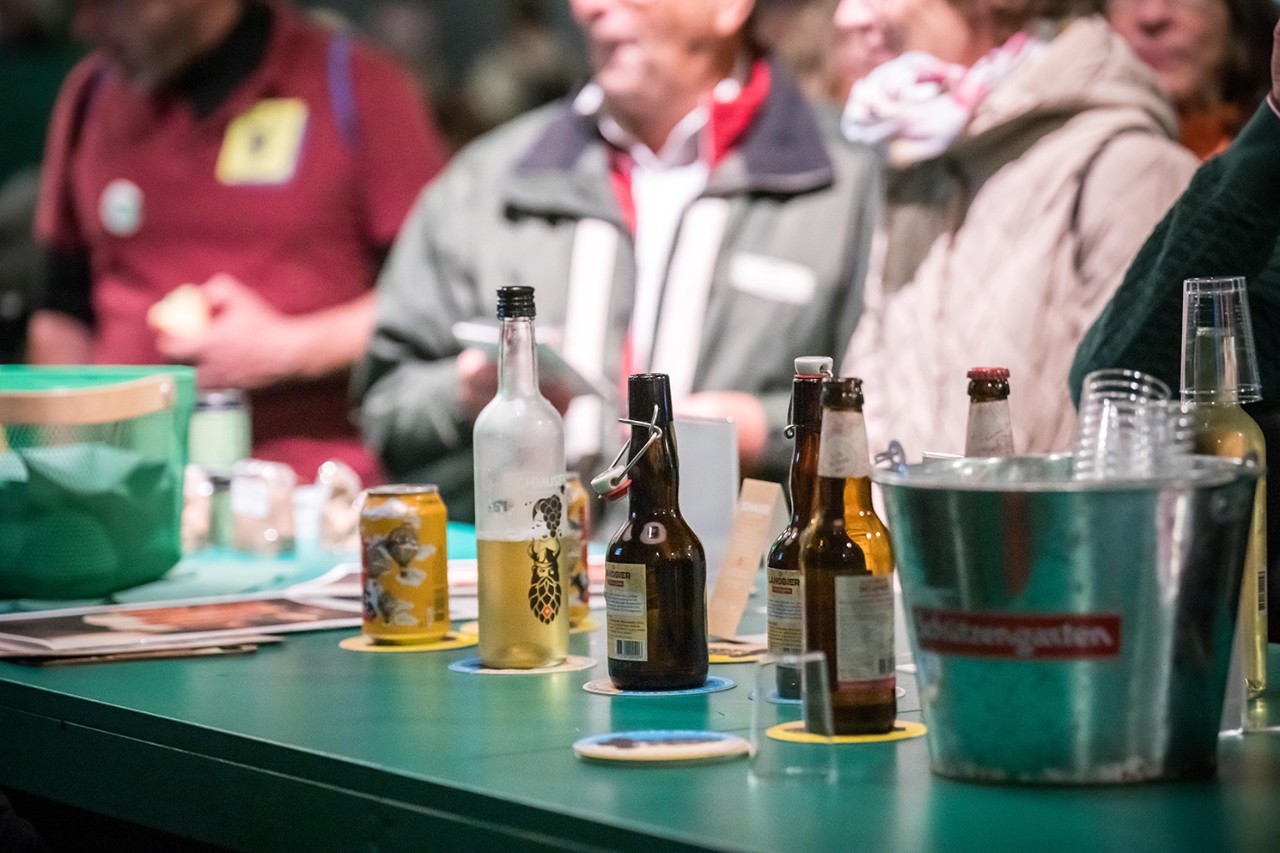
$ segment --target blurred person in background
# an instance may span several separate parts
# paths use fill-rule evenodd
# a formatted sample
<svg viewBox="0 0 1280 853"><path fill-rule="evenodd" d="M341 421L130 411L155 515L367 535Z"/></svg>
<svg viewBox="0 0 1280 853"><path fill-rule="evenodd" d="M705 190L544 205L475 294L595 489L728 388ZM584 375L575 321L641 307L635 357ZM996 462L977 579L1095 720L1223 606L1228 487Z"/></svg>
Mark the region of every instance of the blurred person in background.
<svg viewBox="0 0 1280 853"><path fill-rule="evenodd" d="M32 235L41 160L49 118L63 77L85 52L66 37L66 15L61 0L0 0L0 102L4 111L0 123L0 364L20 361L24 358L26 326L35 283L38 277L40 253Z"/></svg>
<svg viewBox="0 0 1280 853"><path fill-rule="evenodd" d="M1279 12L1275 0L1106 0L1106 14L1113 27L1155 73L1163 89L1173 101L1178 112L1180 141L1203 161L1222 150L1243 125L1268 91L1271 34Z"/></svg>
<svg viewBox="0 0 1280 853"><path fill-rule="evenodd" d="M543 0L515 0L508 4L506 24L500 39L476 56L465 76L464 89L469 102L485 129L490 129L534 108L563 97L585 80L589 70L580 62L578 52L562 38L549 19L549 13Z"/></svg>
<svg viewBox="0 0 1280 853"><path fill-rule="evenodd" d="M495 364L480 349L465 349L453 330L457 322L493 317L498 286L529 285L536 289L538 328L554 340L568 363L603 388L620 388L627 374L649 371L669 373L678 413L734 419L744 474L781 478L787 471L791 444L784 436L795 355L837 355L858 317L865 260L879 191L874 155L841 139L835 114L816 113L787 73L760 55L748 36L752 0L573 0L573 11L587 38L595 77L576 97L532 111L471 144L421 197L402 231L378 285L379 319L368 357L356 377L365 434L395 478L438 483L452 514L472 512L471 425L496 388ZM615 419L626 405L615 393L574 398L565 418L569 459L591 475L609 461L620 441ZM548 396L565 405L565 389L548 388Z"/></svg>
<svg viewBox="0 0 1280 853"><path fill-rule="evenodd" d="M250 390L255 457L290 464L305 482L327 458L347 462L368 482L379 478L376 459L361 443L347 412L347 369L362 352L374 325L373 282L413 197L444 161L416 88L404 71L351 36L329 31L301 17L287 3L250 0L78 0L73 5L73 30L95 49L67 78L53 115L36 227L45 255L42 297L29 329L33 363L191 363L202 387ZM193 284L197 293L160 323L147 321L151 308L181 284Z"/></svg>
<svg viewBox="0 0 1280 853"><path fill-rule="evenodd" d="M1198 169L1186 190L1144 244L1115 294L1085 335L1075 355L1068 387L1077 401L1084 376L1093 370L1117 367L1143 371L1164 380L1171 388L1180 388L1182 363L1183 283L1187 278L1238 274L1246 280L1263 399L1246 407L1262 429L1267 447L1266 467L1273 472L1280 467L1280 28L1273 29L1269 94L1226 149ZM1280 571L1280 476L1267 478L1268 562L1274 579ZM1280 637L1280 583L1268 583L1270 637Z"/></svg>
<svg viewBox="0 0 1280 853"><path fill-rule="evenodd" d="M975 365L1002 365L1012 372L1011 407L1017 452L1069 450L1076 422L1065 382L1076 343L1118 285L1136 250L1189 179L1195 159L1174 140L1176 117L1154 80L1100 15L1081 15L1059 0L841 0L866 5L896 56L855 84L843 120L849 138L877 145L889 162L888 197L868 276L866 310L852 339L842 372L864 377L866 422L873 452L898 438L912 459L927 451L961 453L968 405L964 370Z"/></svg>
<svg viewBox="0 0 1280 853"><path fill-rule="evenodd" d="M844 104L848 91L838 64L836 32L830 24L839 0L758 0L754 24L755 38L794 76L804 92L814 101Z"/></svg>
<svg viewBox="0 0 1280 853"><path fill-rule="evenodd" d="M877 7L880 0L863 0L859 2L841 2L837 0L834 15L832 60L839 103L846 104L852 86L875 68L898 55L902 49L887 42L883 18Z"/></svg>

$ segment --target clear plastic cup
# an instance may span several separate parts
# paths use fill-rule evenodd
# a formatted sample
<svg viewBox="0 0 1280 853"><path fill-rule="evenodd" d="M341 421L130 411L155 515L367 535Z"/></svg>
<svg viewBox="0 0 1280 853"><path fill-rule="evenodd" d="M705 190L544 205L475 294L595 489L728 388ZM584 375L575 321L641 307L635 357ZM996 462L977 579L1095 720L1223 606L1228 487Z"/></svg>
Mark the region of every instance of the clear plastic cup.
<svg viewBox="0 0 1280 853"><path fill-rule="evenodd" d="M1184 354L1181 377L1182 397L1185 402L1253 402L1261 399L1261 389L1245 278L1238 277L1188 278L1184 284L1182 345ZM1236 400L1221 400L1220 393L1235 388Z"/></svg>
<svg viewBox="0 0 1280 853"><path fill-rule="evenodd" d="M1074 473L1078 479L1140 477L1153 475L1169 454L1176 434L1180 434L1181 410L1170 407L1171 392L1168 386L1156 377L1137 371L1121 369L1105 369L1092 372L1085 377L1078 413Z"/></svg>
<svg viewBox="0 0 1280 853"><path fill-rule="evenodd" d="M836 751L833 747L834 729L825 655L821 650L801 654L763 655L756 662L751 718L751 748L750 775L758 780L806 780L820 782L833 782L837 779ZM778 667L787 667L800 673L801 700L779 698L777 690Z"/></svg>

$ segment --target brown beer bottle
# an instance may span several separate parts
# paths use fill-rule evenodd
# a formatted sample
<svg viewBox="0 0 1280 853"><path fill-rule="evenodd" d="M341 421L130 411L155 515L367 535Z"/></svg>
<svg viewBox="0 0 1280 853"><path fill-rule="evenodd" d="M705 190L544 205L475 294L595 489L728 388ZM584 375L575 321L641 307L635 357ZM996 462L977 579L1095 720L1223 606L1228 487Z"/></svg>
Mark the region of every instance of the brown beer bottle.
<svg viewBox="0 0 1280 853"><path fill-rule="evenodd" d="M1009 405L1009 369L1002 367L975 367L968 371L968 392L970 399L966 430L964 456L989 457L1014 455L1013 437Z"/></svg>
<svg viewBox="0 0 1280 853"><path fill-rule="evenodd" d="M612 539L607 550L605 588L607 622L608 672L616 687L626 690L678 690L698 687L705 683L709 664L706 605L706 560L703 546L681 514L678 504L678 458L673 425L669 377L665 374L639 374L628 377L629 416L633 422L628 457L633 460L629 490L629 516ZM650 442L651 424L662 433Z"/></svg>
<svg viewBox="0 0 1280 853"><path fill-rule="evenodd" d="M822 383L822 419L814 512L800 542L800 565L804 577L806 650L822 650L826 655L836 735L885 733L893 729L896 711L893 612L893 558L888 534L872 507L869 457L860 378L830 378Z"/></svg>
<svg viewBox="0 0 1280 853"><path fill-rule="evenodd" d="M789 479L791 514L789 523L774 541L767 557L767 632L769 652L776 655L801 653L804 647L803 626L804 605L803 582L799 561L800 537L812 517L817 478L818 452L822 413L820 399L822 382L832 374L832 359L827 357L802 357L795 360L790 427L795 441ZM795 667L777 667L777 691L782 699L800 699L799 674Z"/></svg>

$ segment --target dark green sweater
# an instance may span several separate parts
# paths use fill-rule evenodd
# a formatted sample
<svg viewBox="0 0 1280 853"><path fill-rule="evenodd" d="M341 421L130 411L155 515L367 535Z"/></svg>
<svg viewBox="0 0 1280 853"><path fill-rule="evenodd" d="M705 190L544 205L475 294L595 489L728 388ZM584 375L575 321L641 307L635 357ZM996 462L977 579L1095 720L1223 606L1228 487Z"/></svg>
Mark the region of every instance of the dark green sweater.
<svg viewBox="0 0 1280 853"><path fill-rule="evenodd" d="M1120 367L1143 371L1161 378L1176 392L1180 384L1183 281L1188 278L1243 275L1247 280L1263 398L1251 411L1280 409L1280 119L1265 101L1228 149L1199 168L1190 185L1141 248L1118 290L1080 343L1069 376L1071 395L1077 403L1083 377L1094 369Z"/></svg>

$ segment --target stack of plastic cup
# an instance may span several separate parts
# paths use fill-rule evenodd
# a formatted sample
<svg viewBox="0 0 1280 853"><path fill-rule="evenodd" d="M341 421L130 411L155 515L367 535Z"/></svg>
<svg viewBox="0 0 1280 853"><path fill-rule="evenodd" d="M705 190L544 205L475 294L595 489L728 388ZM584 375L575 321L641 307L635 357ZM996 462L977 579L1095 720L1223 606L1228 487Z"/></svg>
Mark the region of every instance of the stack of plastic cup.
<svg viewBox="0 0 1280 853"><path fill-rule="evenodd" d="M1171 403L1171 392L1168 386L1157 378L1141 372L1123 369L1103 369L1088 374L1083 383L1078 416L1073 475L1078 479L1136 478L1151 476L1163 467L1168 457L1176 454L1190 436L1190 423L1177 405Z"/></svg>

